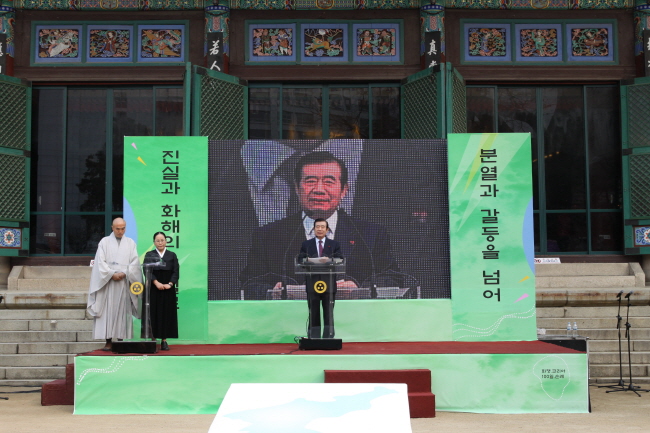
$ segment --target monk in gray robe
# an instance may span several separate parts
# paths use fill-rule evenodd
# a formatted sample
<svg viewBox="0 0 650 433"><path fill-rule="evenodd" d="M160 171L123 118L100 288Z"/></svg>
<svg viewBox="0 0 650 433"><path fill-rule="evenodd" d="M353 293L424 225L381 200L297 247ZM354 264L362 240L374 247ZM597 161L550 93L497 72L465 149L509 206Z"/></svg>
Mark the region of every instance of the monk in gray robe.
<svg viewBox="0 0 650 433"><path fill-rule="evenodd" d="M99 243L91 275L87 311L94 317L93 334L94 339L106 339L106 345L102 350L108 351L112 350L112 338L127 339L133 336L132 316L137 316L138 296L131 294L129 286L135 281L142 283L142 275L135 242L130 238L124 236L126 229L126 222L121 218L117 218L113 221L111 235L103 238Z"/></svg>

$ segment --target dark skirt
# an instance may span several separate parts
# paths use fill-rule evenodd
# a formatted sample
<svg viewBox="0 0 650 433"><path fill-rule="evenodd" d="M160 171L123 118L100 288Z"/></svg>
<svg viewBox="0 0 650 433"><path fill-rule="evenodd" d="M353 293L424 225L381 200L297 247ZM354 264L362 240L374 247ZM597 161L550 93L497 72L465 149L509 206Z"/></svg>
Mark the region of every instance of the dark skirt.
<svg viewBox="0 0 650 433"><path fill-rule="evenodd" d="M163 290L158 290L153 284L150 293L150 312L152 332L154 338L178 338L177 298L176 292L175 288Z"/></svg>

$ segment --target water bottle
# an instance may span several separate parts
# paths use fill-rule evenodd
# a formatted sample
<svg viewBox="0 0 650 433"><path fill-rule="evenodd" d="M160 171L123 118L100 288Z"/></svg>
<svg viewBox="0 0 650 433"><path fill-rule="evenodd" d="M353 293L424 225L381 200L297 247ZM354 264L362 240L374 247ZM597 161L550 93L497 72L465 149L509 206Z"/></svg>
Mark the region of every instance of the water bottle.
<svg viewBox="0 0 650 433"><path fill-rule="evenodd" d="M577 322L574 322L572 332L573 330L573 338L578 337L578 329Z"/></svg>
<svg viewBox="0 0 650 433"><path fill-rule="evenodd" d="M571 337L572 335L572 329L571 324L569 321L566 328L567 337Z"/></svg>

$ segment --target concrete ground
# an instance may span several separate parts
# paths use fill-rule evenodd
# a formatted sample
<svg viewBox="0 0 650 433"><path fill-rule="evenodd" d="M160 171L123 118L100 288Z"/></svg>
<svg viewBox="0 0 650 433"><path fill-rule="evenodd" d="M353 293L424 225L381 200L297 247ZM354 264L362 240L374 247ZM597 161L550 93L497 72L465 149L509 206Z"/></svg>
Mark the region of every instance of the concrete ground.
<svg viewBox="0 0 650 433"><path fill-rule="evenodd" d="M565 432L569 433L590 432L650 432L650 393L642 392L640 397L631 391L624 392L606 393L606 389L590 386L592 413L584 414L534 414L506 415L439 412L434 419L411 419L413 433L476 432L486 433L533 432ZM215 415L73 415L73 406L40 406L40 388L0 387L0 397L9 397L8 401L0 398L0 433L65 433L88 432L98 433L119 432L136 432L140 433L157 432L207 432ZM19 393L34 390L38 392Z"/></svg>

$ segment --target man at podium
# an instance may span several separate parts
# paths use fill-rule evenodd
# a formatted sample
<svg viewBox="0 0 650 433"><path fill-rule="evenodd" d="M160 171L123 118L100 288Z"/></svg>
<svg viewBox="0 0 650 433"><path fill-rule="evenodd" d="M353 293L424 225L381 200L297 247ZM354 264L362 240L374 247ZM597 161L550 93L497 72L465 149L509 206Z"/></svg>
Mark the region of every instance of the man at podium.
<svg viewBox="0 0 650 433"><path fill-rule="evenodd" d="M330 275L311 275L307 274L305 279L309 312L309 328L308 332L309 338L321 338L321 325L320 312L322 303L324 328L322 338L334 338L334 328L333 311L337 286L335 277L330 279ZM318 217L314 222L314 238L303 242L301 248L298 259L303 261L307 258L344 258L339 243L326 237L329 228L327 220Z"/></svg>

